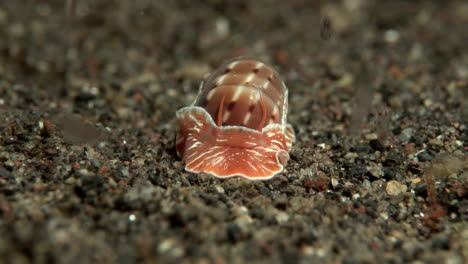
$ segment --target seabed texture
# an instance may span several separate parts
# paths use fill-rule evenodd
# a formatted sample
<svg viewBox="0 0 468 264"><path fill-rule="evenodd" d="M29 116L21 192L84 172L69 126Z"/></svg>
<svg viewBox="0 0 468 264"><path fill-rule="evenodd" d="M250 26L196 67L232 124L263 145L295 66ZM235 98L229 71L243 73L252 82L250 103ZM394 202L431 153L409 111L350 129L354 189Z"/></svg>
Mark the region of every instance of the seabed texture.
<svg viewBox="0 0 468 264"><path fill-rule="evenodd" d="M320 1L182 0L176 1L6 0L0 2L0 263L411 263L468 263L468 172L467 167L468 1L384 1L370 0ZM255 56L275 66L289 88L289 121L294 127L296 138L288 165L283 173L268 181L250 181L240 178L221 180L207 175L184 172L184 163L175 155L175 111L191 103L204 76L228 59L240 55Z"/></svg>

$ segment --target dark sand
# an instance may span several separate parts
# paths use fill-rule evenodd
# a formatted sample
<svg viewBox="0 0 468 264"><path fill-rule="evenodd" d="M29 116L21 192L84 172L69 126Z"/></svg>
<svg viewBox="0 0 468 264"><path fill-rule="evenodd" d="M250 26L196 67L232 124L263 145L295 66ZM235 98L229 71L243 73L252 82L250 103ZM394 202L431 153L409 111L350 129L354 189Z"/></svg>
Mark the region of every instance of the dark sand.
<svg viewBox="0 0 468 264"><path fill-rule="evenodd" d="M294 263L468 263L468 173L467 169L468 1L382 1L360 0L338 1L225 1L218 0L142 1L80 1L67 9L63 1L24 1L2 0L0 6L0 263ZM219 180L208 175L187 173L174 151L175 110L192 103L202 77L229 58L244 54L256 56L276 66L290 90L290 121L297 136L286 171L272 180L256 182L240 179ZM332 24L331 40L320 39L320 20L326 14Z"/></svg>

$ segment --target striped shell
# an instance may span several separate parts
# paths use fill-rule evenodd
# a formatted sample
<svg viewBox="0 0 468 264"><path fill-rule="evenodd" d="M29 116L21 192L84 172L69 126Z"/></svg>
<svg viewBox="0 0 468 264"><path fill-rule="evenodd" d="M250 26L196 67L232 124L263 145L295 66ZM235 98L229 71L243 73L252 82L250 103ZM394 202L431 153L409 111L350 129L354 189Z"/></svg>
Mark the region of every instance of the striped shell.
<svg viewBox="0 0 468 264"><path fill-rule="evenodd" d="M290 125L286 121L288 103L287 98L288 90L276 71L265 63L253 58L237 58L226 63L208 77L207 81L202 84L198 95L193 105L178 110L176 114L179 122L179 129L176 145L178 155L182 157L186 164L186 170L192 172L206 172L220 178L239 176L251 179L268 179L281 172L289 159L289 153L294 137L294 133Z"/></svg>

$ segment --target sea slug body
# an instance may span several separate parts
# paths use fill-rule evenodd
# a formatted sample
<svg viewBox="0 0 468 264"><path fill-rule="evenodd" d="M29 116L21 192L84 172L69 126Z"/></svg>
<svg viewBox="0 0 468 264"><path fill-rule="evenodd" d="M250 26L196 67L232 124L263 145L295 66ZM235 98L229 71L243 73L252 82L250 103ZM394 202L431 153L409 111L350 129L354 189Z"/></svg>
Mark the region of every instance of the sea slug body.
<svg viewBox="0 0 468 264"><path fill-rule="evenodd" d="M176 112L179 125L179 129L176 141L177 154L185 161L187 171L196 173L205 172L220 178L227 178L237 176L243 177L253 180L266 180L282 172L289 158L289 152L295 137L292 127L287 123L288 97L288 90L276 71L265 63L256 59L243 57L234 59L221 66L217 71L213 72L201 86L197 97L192 105L181 109Z"/></svg>

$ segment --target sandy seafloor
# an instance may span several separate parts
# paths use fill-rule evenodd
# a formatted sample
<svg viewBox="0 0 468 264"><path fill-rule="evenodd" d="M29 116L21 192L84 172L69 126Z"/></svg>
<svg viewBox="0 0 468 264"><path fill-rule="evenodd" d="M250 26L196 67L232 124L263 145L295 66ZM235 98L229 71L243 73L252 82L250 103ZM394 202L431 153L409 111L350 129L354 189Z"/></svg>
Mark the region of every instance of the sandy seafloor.
<svg viewBox="0 0 468 264"><path fill-rule="evenodd" d="M375 0L317 1L296 0L286 1L157 0L111 1L45 1L21 0L0 2L0 263L405 263L441 263L460 264L468 262L468 180L466 146L467 135L468 47L468 1L379 1ZM203 76L230 58L246 54L255 56L276 67L289 88L289 120L297 134L288 165L282 174L268 181L250 181L238 178L220 180L209 175L188 173L174 151L175 111L193 101ZM327 41L320 37L320 20L327 15L332 23L331 38Z"/></svg>

